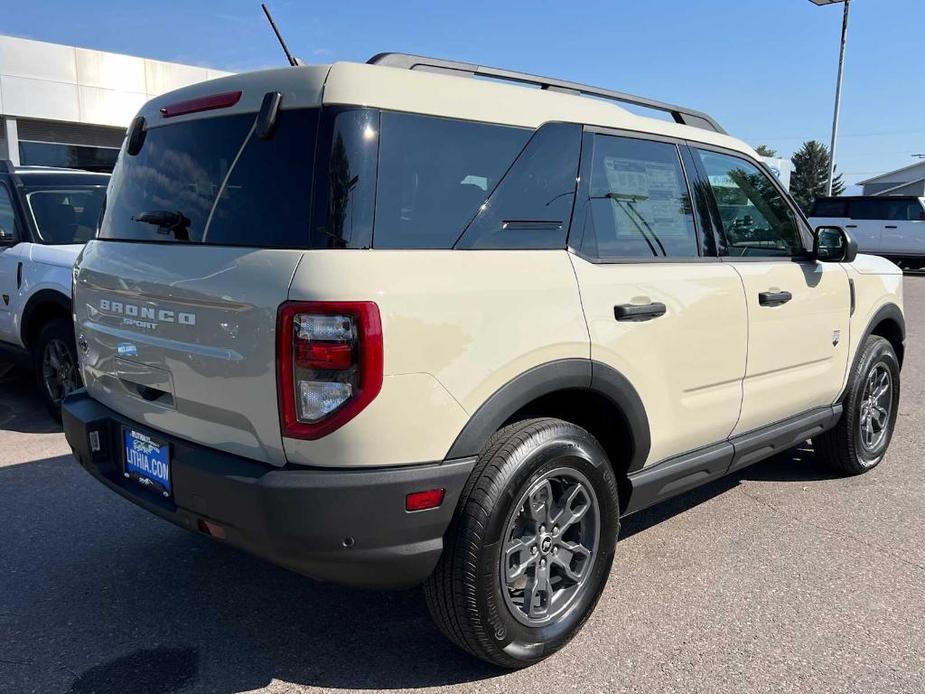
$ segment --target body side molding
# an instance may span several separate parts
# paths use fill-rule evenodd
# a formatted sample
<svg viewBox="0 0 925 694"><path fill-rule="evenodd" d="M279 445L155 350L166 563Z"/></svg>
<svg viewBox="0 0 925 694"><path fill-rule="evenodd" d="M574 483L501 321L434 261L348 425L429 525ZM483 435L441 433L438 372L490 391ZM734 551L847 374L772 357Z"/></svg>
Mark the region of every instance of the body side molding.
<svg viewBox="0 0 925 694"><path fill-rule="evenodd" d="M630 475L631 494L622 515L631 514L715 480L793 447L834 427L842 415L842 404L836 404L815 409L759 429L736 436L731 439L662 461Z"/></svg>

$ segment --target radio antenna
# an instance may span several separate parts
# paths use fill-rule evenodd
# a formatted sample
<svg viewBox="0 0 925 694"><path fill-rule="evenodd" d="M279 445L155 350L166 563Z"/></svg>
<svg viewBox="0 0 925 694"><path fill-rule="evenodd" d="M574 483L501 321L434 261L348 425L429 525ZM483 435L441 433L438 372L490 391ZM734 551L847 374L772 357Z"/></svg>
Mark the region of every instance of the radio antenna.
<svg viewBox="0 0 925 694"><path fill-rule="evenodd" d="M281 34L266 4L261 2L261 7L283 50L290 65L295 66L302 64L300 60L292 55L288 48L286 43Z"/></svg>

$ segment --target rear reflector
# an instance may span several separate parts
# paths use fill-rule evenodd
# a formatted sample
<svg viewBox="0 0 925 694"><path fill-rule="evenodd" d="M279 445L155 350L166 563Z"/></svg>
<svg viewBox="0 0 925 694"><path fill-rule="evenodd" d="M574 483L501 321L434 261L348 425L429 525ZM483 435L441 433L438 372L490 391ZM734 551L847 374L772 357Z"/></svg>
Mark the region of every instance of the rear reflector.
<svg viewBox="0 0 925 694"><path fill-rule="evenodd" d="M197 98L166 105L159 109L163 117L167 118L180 115L223 108L229 107L234 105L241 99L242 91L235 91L216 94Z"/></svg>
<svg viewBox="0 0 925 694"><path fill-rule="evenodd" d="M406 496L406 511L419 511L437 508L441 505L445 494L445 488L429 490L411 493Z"/></svg>
<svg viewBox="0 0 925 694"><path fill-rule="evenodd" d="M204 519L198 519L197 526L199 531L212 537L219 539L225 539L226 536L225 529L220 525Z"/></svg>

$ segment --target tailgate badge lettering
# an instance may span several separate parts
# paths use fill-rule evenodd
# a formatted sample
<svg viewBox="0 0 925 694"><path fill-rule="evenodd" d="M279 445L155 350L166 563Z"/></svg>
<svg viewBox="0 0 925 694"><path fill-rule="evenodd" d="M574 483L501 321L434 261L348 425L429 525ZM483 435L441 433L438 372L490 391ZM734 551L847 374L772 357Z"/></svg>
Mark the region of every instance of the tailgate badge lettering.
<svg viewBox="0 0 925 694"><path fill-rule="evenodd" d="M130 326L147 330L155 330L162 323L168 323L194 326L198 323L196 313L177 311L156 306L143 306L102 298L99 302L99 311L109 315L122 316L122 325Z"/></svg>

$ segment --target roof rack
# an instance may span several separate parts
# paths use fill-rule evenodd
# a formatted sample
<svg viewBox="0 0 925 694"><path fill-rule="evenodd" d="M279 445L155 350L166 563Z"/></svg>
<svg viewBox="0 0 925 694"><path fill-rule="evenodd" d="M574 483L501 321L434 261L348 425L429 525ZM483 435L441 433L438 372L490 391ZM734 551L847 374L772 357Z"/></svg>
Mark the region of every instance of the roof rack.
<svg viewBox="0 0 925 694"><path fill-rule="evenodd" d="M669 113L676 123L727 134L725 130L710 116L702 112L633 95L577 83L508 70L488 67L470 63L399 53L386 52L375 55L366 63L411 70L417 69L472 77L478 76L538 86L542 89L571 94L592 96Z"/></svg>

